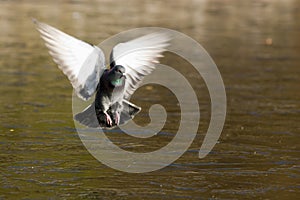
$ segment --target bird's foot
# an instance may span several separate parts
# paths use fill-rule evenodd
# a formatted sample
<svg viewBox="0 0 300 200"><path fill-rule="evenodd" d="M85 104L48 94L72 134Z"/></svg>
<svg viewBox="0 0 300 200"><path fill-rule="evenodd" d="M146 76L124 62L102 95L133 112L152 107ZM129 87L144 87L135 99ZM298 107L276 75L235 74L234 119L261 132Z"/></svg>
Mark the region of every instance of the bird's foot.
<svg viewBox="0 0 300 200"><path fill-rule="evenodd" d="M105 112L106 117L106 121L109 126L112 126L113 124L113 122L110 116L110 115Z"/></svg>
<svg viewBox="0 0 300 200"><path fill-rule="evenodd" d="M118 112L116 112L115 117L115 121L116 125L119 125L120 120L120 116Z"/></svg>

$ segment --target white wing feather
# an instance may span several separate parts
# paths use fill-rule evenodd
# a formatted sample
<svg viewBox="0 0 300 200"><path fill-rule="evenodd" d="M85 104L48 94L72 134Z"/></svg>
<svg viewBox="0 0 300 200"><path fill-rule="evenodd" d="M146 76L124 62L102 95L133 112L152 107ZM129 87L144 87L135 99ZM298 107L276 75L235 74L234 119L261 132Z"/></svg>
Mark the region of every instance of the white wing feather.
<svg viewBox="0 0 300 200"><path fill-rule="evenodd" d="M155 32L124 43L121 43L115 46L112 51L110 57L110 62L114 65L121 65L125 67L126 81L124 98L129 99L130 97L138 87L142 80L144 76L149 75L155 68L155 64L160 62L157 60L162 57L162 53L167 49L165 49L169 44L168 42L172 39L169 35L163 32Z"/></svg>
<svg viewBox="0 0 300 200"><path fill-rule="evenodd" d="M54 61L63 72L67 76L71 83L77 95L84 100L88 100L94 93L96 89L101 75L105 69L105 60L103 52L97 47L84 42L73 37L53 27L43 23L33 20L37 27L37 29L40 33L41 37L45 42L45 44L49 50L50 55L52 56Z"/></svg>

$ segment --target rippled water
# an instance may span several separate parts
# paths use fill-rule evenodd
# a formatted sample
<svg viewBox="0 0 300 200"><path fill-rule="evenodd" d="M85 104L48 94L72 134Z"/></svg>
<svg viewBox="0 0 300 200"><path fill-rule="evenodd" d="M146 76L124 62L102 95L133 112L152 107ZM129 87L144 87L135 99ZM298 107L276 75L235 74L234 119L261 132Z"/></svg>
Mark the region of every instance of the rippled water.
<svg viewBox="0 0 300 200"><path fill-rule="evenodd" d="M62 1L58 3L43 3L34 0L24 1L0 1L0 104L0 199L38 199L42 198L57 199L184 199L295 199L299 194L299 149L300 95L299 91L300 63L300 25L299 16L300 2L295 0L279 1L264 0L244 1L235 0L169 1L91 1ZM192 37L203 45L215 61L222 75L226 88L228 104L226 123L218 143L210 154L203 159L198 159L198 150L209 124L210 102L208 92L202 79L181 60L173 60L167 54L165 61L172 63L182 71L193 85L199 99L201 110L201 122L197 137L187 152L178 160L170 166L158 171L144 174L130 174L114 170L102 164L89 154L78 137L73 123L71 101L72 88L68 81L56 67L50 58L30 19L32 17L37 18L77 37L96 44L110 36L131 28L147 26L158 26L178 30ZM167 123L160 135L147 140L133 139L117 131L108 132L109 138L124 149L139 152L149 152L165 145L171 140L176 132L180 118L180 109L174 96L164 88L155 86L138 89L132 100L143 107L143 112L136 118L136 122L143 125L148 123L147 109L154 103L165 104L169 114Z"/></svg>

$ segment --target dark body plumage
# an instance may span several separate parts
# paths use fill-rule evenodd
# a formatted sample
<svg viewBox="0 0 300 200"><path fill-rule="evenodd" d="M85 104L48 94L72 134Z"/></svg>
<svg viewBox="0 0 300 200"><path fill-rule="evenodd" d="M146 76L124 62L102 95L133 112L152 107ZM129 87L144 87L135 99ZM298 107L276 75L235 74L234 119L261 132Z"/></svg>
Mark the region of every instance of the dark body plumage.
<svg viewBox="0 0 300 200"><path fill-rule="evenodd" d="M98 86L96 90L96 95L94 103L86 109L81 113L75 115L75 119L81 123L90 127L96 127L100 125L102 127L111 128L117 125L123 124L134 117L141 109L133 104L123 99L124 94L125 84L126 78L124 74L126 69L118 64L110 69L106 69L100 79ZM111 124L107 119L108 115L111 118ZM94 117L96 115L97 119Z"/></svg>
<svg viewBox="0 0 300 200"><path fill-rule="evenodd" d="M124 76L125 70L124 66L116 65L109 70L105 70L101 77L99 86L96 91L95 106L96 114L99 122L102 122L102 115L106 115L106 120L107 126L112 126L117 124L120 119L120 115L123 107L122 104L124 94L125 84L126 77ZM111 118L111 123L107 118L109 117ZM110 110L110 114L106 113Z"/></svg>

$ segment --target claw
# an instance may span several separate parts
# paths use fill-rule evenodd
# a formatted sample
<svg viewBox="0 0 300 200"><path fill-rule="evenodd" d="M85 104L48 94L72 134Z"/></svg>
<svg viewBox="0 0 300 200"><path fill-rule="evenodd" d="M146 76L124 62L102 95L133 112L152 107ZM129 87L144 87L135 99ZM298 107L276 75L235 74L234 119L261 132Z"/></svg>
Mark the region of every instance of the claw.
<svg viewBox="0 0 300 200"><path fill-rule="evenodd" d="M116 112L115 122L117 126L118 125L120 120L120 116L118 112Z"/></svg>
<svg viewBox="0 0 300 200"><path fill-rule="evenodd" d="M110 116L110 115L105 112L104 114L106 115L106 120L108 125L111 126L112 126L112 120Z"/></svg>

